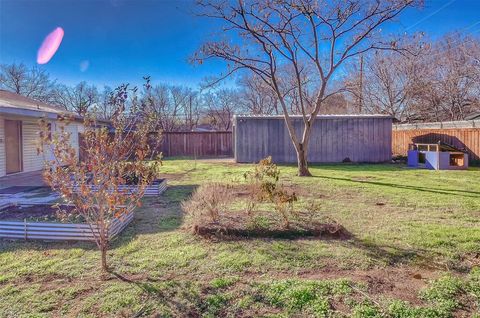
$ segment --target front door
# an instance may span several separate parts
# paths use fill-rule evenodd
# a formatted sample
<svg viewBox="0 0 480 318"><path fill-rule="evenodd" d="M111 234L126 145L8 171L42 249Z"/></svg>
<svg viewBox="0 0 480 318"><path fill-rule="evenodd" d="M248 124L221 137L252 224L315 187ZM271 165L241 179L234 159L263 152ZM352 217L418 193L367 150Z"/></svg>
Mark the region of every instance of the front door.
<svg viewBox="0 0 480 318"><path fill-rule="evenodd" d="M14 120L5 120L5 139L6 161L6 174L14 173L22 171L22 122Z"/></svg>

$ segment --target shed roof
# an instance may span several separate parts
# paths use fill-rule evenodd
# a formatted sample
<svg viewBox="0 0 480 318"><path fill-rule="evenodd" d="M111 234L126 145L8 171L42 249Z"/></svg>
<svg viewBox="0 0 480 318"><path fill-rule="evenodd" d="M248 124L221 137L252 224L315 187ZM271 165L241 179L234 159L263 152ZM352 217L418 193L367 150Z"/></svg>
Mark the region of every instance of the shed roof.
<svg viewBox="0 0 480 318"><path fill-rule="evenodd" d="M378 114L323 114L321 115L317 115L317 119L330 119L353 118L376 118L389 119L393 119L394 117L390 115ZM234 115L234 118L257 119L283 119L285 115ZM290 117L295 119L304 117L301 115L290 115Z"/></svg>
<svg viewBox="0 0 480 318"><path fill-rule="evenodd" d="M464 119L466 120L475 120L480 119L480 112L475 112L477 113L473 113L469 115Z"/></svg>

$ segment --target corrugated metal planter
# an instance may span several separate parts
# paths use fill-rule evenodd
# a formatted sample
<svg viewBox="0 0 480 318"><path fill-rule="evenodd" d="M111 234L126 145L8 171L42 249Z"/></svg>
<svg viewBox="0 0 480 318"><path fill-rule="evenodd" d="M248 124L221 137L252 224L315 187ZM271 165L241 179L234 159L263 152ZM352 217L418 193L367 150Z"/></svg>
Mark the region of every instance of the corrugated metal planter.
<svg viewBox="0 0 480 318"><path fill-rule="evenodd" d="M0 220L0 238L9 239L39 240L52 241L95 241L94 232L98 233L99 231L96 225L91 226L85 223L71 223L49 222L43 222L27 221L26 219L23 221L6 221ZM133 220L134 214L133 211L119 218L115 218L111 223L108 230L109 240L117 235ZM11 205L2 208L5 209L15 207L15 205Z"/></svg>
<svg viewBox="0 0 480 318"><path fill-rule="evenodd" d="M145 190L144 196L157 196L164 192L166 190L167 186L167 180L165 179L156 179L152 184L147 186ZM122 191L126 190L130 193L136 192L138 188L137 187L136 185L122 185L124 186L119 186L119 190ZM95 192L97 188L95 185L86 185ZM78 192L80 188L76 187L75 186L74 191Z"/></svg>

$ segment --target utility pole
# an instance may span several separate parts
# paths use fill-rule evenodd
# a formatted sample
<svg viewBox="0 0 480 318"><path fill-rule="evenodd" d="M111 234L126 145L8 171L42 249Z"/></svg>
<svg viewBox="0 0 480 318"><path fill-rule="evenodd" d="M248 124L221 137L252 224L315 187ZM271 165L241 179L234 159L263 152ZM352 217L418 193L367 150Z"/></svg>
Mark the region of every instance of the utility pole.
<svg viewBox="0 0 480 318"><path fill-rule="evenodd" d="M363 110L363 63L364 59L363 58L363 54L361 54L360 57L360 77L359 84L360 88L359 97L359 113L361 114Z"/></svg>

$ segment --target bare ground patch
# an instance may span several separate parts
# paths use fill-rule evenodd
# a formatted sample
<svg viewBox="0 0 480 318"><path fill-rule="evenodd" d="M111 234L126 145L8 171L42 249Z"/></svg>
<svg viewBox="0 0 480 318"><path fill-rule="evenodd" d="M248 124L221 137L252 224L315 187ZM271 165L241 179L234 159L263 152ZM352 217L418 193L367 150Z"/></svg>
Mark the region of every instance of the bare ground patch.
<svg viewBox="0 0 480 318"><path fill-rule="evenodd" d="M303 222L294 222L287 228L283 227L278 224L271 224L267 227L255 227L247 217L237 213L235 216L222 216L218 223L211 223L197 224L193 225L192 229L194 233L203 237L210 238L236 239L241 238L277 238L290 239L314 237L320 239L348 239L352 236L344 227L337 223ZM264 212L264 215L270 215L271 213Z"/></svg>

